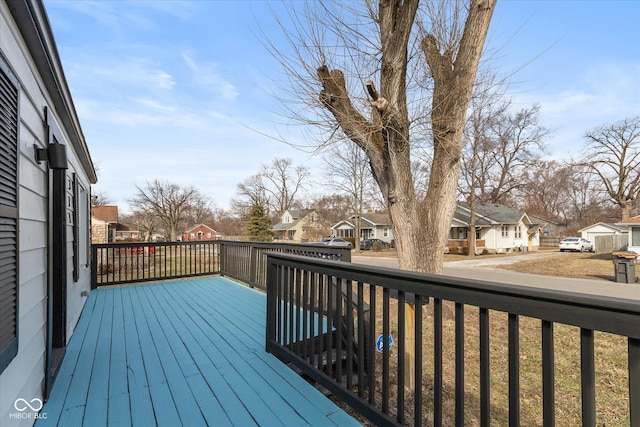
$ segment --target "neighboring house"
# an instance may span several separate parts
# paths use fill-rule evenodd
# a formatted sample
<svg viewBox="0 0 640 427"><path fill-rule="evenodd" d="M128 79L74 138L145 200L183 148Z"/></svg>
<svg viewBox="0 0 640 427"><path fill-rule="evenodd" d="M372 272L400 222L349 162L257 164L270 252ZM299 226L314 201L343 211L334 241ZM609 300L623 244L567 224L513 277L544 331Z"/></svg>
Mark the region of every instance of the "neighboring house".
<svg viewBox="0 0 640 427"><path fill-rule="evenodd" d="M116 227L115 235L116 241L139 240L141 240L141 232L137 228L130 225L124 224L119 222Z"/></svg>
<svg viewBox="0 0 640 427"><path fill-rule="evenodd" d="M182 234L181 241L190 241L209 240L213 240L217 238L217 234L215 230L208 226L204 224L198 224L186 230Z"/></svg>
<svg viewBox="0 0 640 427"><path fill-rule="evenodd" d="M626 227L628 231L628 245L627 250L633 252L640 254L640 216L634 216L636 217L629 218L618 223L615 225Z"/></svg>
<svg viewBox="0 0 640 427"><path fill-rule="evenodd" d="M62 68L43 2L39 0L0 0L0 188L0 257L2 264L0 279L0 426L32 426L36 412L26 410L20 411L15 404L20 398L36 408L48 396L67 344L73 332L90 290L91 269L90 260L90 185L96 183L97 177Z"/></svg>
<svg viewBox="0 0 640 427"><path fill-rule="evenodd" d="M529 218L526 213L497 204L486 204L476 203L476 246L478 250L486 249L493 252L507 252L513 250L537 250L540 244L539 240L544 224L541 220ZM366 214L361 216L361 239L376 238L391 243L394 237L388 214ZM458 202L450 230L447 247L461 247L468 246L468 241L470 222L470 209L468 204L464 202ZM342 220L331 227L333 237L355 237L355 215L347 220Z"/></svg>
<svg viewBox="0 0 640 427"><path fill-rule="evenodd" d="M549 218L527 214L531 221L535 224L539 224L542 230L541 232L541 236L556 236L561 228L560 227L560 223L557 221Z"/></svg>
<svg viewBox="0 0 640 427"><path fill-rule="evenodd" d="M304 242L317 241L321 240L325 235L329 225L320 216L316 210L301 210L289 209L284 212L281 217L281 222L273 226L272 230L275 234L276 241L283 241L300 243Z"/></svg>
<svg viewBox="0 0 640 427"><path fill-rule="evenodd" d="M377 238L391 244L394 239L394 235L391 227L389 215L385 213L367 213L360 216L360 240L372 238ZM355 238L356 222L356 217L355 215L346 220L342 220L331 227L332 237L351 238Z"/></svg>
<svg viewBox="0 0 640 427"><path fill-rule="evenodd" d="M118 223L118 207L113 205L93 206L91 213L91 231L92 243L97 244L111 243L116 241L116 231Z"/></svg>
<svg viewBox="0 0 640 427"><path fill-rule="evenodd" d="M537 250L540 244L539 240L543 225L529 218L526 213L498 204L475 203L476 246L478 250L486 249L500 253L515 250ZM458 202L450 230L448 246L468 246L468 236L471 219L469 203L463 202Z"/></svg>
<svg viewBox="0 0 640 427"><path fill-rule="evenodd" d="M627 235L628 231L627 226L620 225L611 223L598 222L577 231L581 233L581 237L590 241L594 244L594 250L597 251L598 250L597 246L596 237L601 236Z"/></svg>
<svg viewBox="0 0 640 427"><path fill-rule="evenodd" d="M96 206L92 208L91 217L91 231L92 243L97 244L111 243L126 240L140 240L140 231L133 227L125 224L119 223L118 211L118 207L114 205L104 205L102 206Z"/></svg>

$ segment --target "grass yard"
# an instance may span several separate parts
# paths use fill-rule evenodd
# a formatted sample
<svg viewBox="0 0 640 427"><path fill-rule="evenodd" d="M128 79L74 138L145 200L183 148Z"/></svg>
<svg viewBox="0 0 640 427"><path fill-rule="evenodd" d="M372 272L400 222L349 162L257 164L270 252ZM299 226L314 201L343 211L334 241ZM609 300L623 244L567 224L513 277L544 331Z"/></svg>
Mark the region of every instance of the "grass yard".
<svg viewBox="0 0 640 427"><path fill-rule="evenodd" d="M595 331L595 345L597 426L629 426L628 389L628 362L626 338ZM556 425L568 426L580 425L581 409L580 366L580 328L564 325L554 325L555 371ZM521 425L533 426L542 425L542 365L541 322L537 319L520 317L520 409ZM614 268L610 254L571 253L553 254L549 257L533 259L526 254L485 255L477 257L518 257L523 260L496 267L518 272L576 278L614 280ZM491 383L491 416L494 425L508 425L508 370L507 313L490 311ZM479 309L468 305L465 310L465 425L479 425ZM454 375L455 371L455 328L453 303L447 301L443 308L444 349L443 356L445 406L443 415L445 425L453 425L455 421L454 395L455 391ZM433 368L433 303L423 307L423 391L424 425L432 425ZM367 256L396 256L392 251L368 252L361 254ZM445 260L452 261L470 259L459 255L446 255ZM412 419L413 403L407 398L407 419ZM398 356L396 347L392 350L391 365L396 368ZM397 303L391 302L391 318L397 320ZM391 321L391 335L397 337L397 321ZM380 322L375 334L382 333Z"/></svg>
<svg viewBox="0 0 640 427"><path fill-rule="evenodd" d="M626 338L605 333L595 332L595 343L597 426L629 426L627 352ZM555 370L556 426L579 426L581 417L580 350L580 328L560 324L554 326L555 360ZM542 363L541 322L535 318L520 317L520 425L542 426ZM506 312L490 311L491 416L493 425L507 425L509 412L508 377L508 321ZM471 305L464 308L465 326L465 425L472 426L480 425L479 309ZM444 425L455 425L455 311L453 302L443 302L443 392L444 396L443 419ZM423 425L432 425L433 421L434 323L433 303L423 306L423 378L421 386L423 390ZM391 373L390 414L395 418L398 393L397 388L397 374L398 360L402 357L394 344L390 356ZM390 300L390 333L395 338L398 333L398 311L397 300ZM405 399L405 420L411 426L414 415L412 394L406 394ZM381 376L382 356L376 352L376 378ZM372 424L353 412L344 403L338 404L368 426ZM382 333L382 323L379 317L376 323L376 336ZM382 307L382 299L378 292L377 306ZM378 393L376 400L380 405L381 397ZM377 393L382 392L378 382Z"/></svg>
<svg viewBox="0 0 640 427"><path fill-rule="evenodd" d="M611 254L573 253L564 253L557 256L534 260L525 260L512 264L500 266L500 268L512 271L523 273L537 274L561 277L566 277L592 279L601 279L615 281L614 270Z"/></svg>
<svg viewBox="0 0 640 427"><path fill-rule="evenodd" d="M500 258L511 257L523 259L510 264L496 265L497 268L523 273L575 278L615 280L612 258L610 254L577 253L558 253L553 256L540 259L531 259L530 254L518 252L508 254L486 255L479 255L473 258L463 255L457 255L445 254L445 261L461 261L475 259ZM397 257L395 250L385 250L381 251L363 251L356 255L371 257Z"/></svg>

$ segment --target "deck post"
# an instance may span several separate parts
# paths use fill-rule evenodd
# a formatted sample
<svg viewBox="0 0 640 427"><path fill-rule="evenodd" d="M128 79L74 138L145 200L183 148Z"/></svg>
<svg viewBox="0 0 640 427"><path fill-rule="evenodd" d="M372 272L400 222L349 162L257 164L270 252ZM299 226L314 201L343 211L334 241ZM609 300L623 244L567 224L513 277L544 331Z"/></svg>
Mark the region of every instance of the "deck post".
<svg viewBox="0 0 640 427"><path fill-rule="evenodd" d="M266 307L266 335L265 350L270 353L271 348L271 344L276 338L276 310L278 290L278 269L275 263L272 262L271 257L267 254L267 281L266 286L267 290Z"/></svg>

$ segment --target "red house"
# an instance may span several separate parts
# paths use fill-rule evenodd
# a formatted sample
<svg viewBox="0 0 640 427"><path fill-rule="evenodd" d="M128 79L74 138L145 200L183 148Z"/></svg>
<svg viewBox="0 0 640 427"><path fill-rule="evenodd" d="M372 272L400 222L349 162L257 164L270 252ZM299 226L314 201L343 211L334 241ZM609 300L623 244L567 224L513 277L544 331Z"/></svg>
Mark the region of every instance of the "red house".
<svg viewBox="0 0 640 427"><path fill-rule="evenodd" d="M198 224L184 231L182 235L182 241L213 240L217 238L217 234L215 230L204 224Z"/></svg>

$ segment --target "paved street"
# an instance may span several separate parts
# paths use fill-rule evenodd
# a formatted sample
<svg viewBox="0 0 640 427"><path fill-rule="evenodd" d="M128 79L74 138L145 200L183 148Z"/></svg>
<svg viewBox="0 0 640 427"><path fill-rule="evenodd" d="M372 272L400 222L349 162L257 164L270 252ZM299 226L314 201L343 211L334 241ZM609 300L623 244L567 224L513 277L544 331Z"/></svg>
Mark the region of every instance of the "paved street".
<svg viewBox="0 0 640 427"><path fill-rule="evenodd" d="M485 258L479 257L472 260L455 261L445 262L444 274L449 276L479 280L550 289L563 290L598 295L612 296L625 299L631 299L640 301L640 283L632 284L617 283L612 281L593 279L578 279L520 273L499 269L499 265L517 262L535 257L564 256L571 254L555 252L540 252L519 257L514 256L501 258L497 257ZM398 262L396 258L390 257L373 257L352 255L352 263L391 268L398 268ZM614 267L612 262L612 273Z"/></svg>

